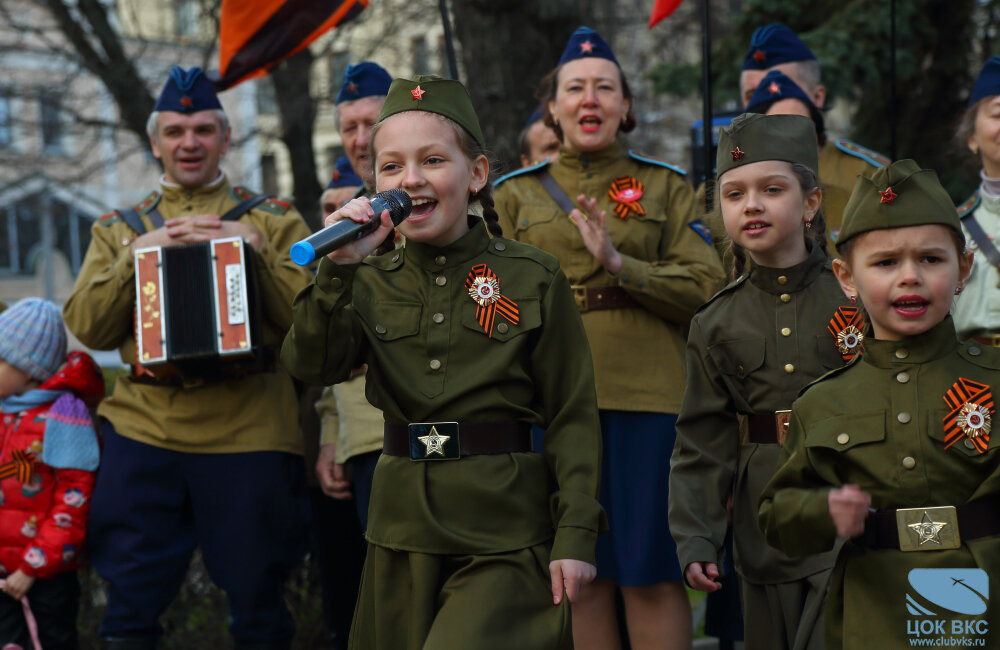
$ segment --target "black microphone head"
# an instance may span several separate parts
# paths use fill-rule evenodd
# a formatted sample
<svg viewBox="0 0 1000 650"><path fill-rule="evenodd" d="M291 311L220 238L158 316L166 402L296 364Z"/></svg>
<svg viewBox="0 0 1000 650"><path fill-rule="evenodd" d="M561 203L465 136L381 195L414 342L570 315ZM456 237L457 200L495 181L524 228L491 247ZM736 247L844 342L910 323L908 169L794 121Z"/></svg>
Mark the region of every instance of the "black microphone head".
<svg viewBox="0 0 1000 650"><path fill-rule="evenodd" d="M397 225L408 217L412 209L412 200L405 190L398 188L388 190L377 193L372 197L372 205L376 215L381 214L382 210L388 210L391 219L394 225Z"/></svg>

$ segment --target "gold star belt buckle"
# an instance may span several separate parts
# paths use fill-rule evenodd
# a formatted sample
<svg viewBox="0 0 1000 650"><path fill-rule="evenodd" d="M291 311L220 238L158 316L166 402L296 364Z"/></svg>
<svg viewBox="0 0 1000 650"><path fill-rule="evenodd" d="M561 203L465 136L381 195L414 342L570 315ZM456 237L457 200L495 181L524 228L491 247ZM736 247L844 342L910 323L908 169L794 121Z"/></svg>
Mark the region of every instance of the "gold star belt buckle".
<svg viewBox="0 0 1000 650"><path fill-rule="evenodd" d="M585 285L571 285L571 289L577 306L580 312L584 312L588 311L589 307L587 288Z"/></svg>
<svg viewBox="0 0 1000 650"><path fill-rule="evenodd" d="M931 551L960 548L961 544L956 508L952 506L896 509L896 518L900 551Z"/></svg>
<svg viewBox="0 0 1000 650"><path fill-rule="evenodd" d="M791 410L780 410L775 412L775 428L777 441L779 445L784 445L790 421Z"/></svg>
<svg viewBox="0 0 1000 650"><path fill-rule="evenodd" d="M432 423L411 423L408 426L410 455L411 460L421 461L442 460L453 460L461 458L459 439L459 426L457 422L436 422Z"/></svg>

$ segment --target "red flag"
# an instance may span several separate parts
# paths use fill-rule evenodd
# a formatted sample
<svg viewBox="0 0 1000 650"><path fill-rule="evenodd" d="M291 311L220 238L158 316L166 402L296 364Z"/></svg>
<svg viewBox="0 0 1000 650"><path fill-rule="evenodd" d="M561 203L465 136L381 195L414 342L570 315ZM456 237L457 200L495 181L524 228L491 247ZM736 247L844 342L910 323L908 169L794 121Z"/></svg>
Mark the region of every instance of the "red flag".
<svg viewBox="0 0 1000 650"><path fill-rule="evenodd" d="M266 74L270 68L306 47L322 34L342 23L352 19L369 4L369 0L223 0L220 15L220 34L219 79L215 84L219 91L232 87L245 80Z"/></svg>
<svg viewBox="0 0 1000 650"><path fill-rule="evenodd" d="M656 0L648 25L650 30L658 23L672 14L684 0Z"/></svg>

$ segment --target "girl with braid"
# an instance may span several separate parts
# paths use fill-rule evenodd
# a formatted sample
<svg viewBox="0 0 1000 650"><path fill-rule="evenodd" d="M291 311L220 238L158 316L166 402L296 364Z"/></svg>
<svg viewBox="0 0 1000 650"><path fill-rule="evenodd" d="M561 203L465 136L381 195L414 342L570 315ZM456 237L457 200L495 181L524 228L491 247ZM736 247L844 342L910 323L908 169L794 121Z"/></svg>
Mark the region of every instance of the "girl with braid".
<svg viewBox="0 0 1000 650"><path fill-rule="evenodd" d="M375 471L367 533L369 547L349 646L359 650L417 650L422 648L539 649L573 648L569 604L595 575L594 542L606 523L598 499L600 441L593 369L586 336L566 277L551 255L502 237L493 203L483 136L466 89L457 81L422 76L394 80L370 140L377 191L401 188L412 198L413 212L398 226L406 244L381 255L369 255L392 231L386 211L377 231L330 254L320 265L315 281L295 299L293 325L283 345L282 361L292 374L307 382L327 384L345 380L352 369L367 363L368 398L385 416L384 449ZM366 222L375 216L368 200L359 197L327 217L327 224L344 219ZM531 425L548 429L543 455L532 451ZM482 205L482 219L469 208L474 201Z"/></svg>

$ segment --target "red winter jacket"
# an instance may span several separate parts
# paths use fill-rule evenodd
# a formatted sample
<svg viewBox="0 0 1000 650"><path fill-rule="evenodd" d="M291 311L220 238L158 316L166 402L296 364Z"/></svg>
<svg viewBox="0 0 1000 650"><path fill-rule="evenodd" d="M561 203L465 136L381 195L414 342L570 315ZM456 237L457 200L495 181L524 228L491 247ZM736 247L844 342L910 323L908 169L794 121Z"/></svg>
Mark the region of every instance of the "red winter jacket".
<svg viewBox="0 0 1000 650"><path fill-rule="evenodd" d="M23 573L40 578L48 578L76 568L76 558L84 542L89 506L95 479L95 472L73 469L55 469L41 462L45 428L45 413L52 407L51 403L16 413L0 413L0 465L11 462L13 450L31 451L38 458L32 479L23 485L16 476L0 480L0 575L20 569ZM103 376L92 358L81 352L71 352L64 367L39 387L50 390L70 390L90 406L94 406L104 395Z"/></svg>

